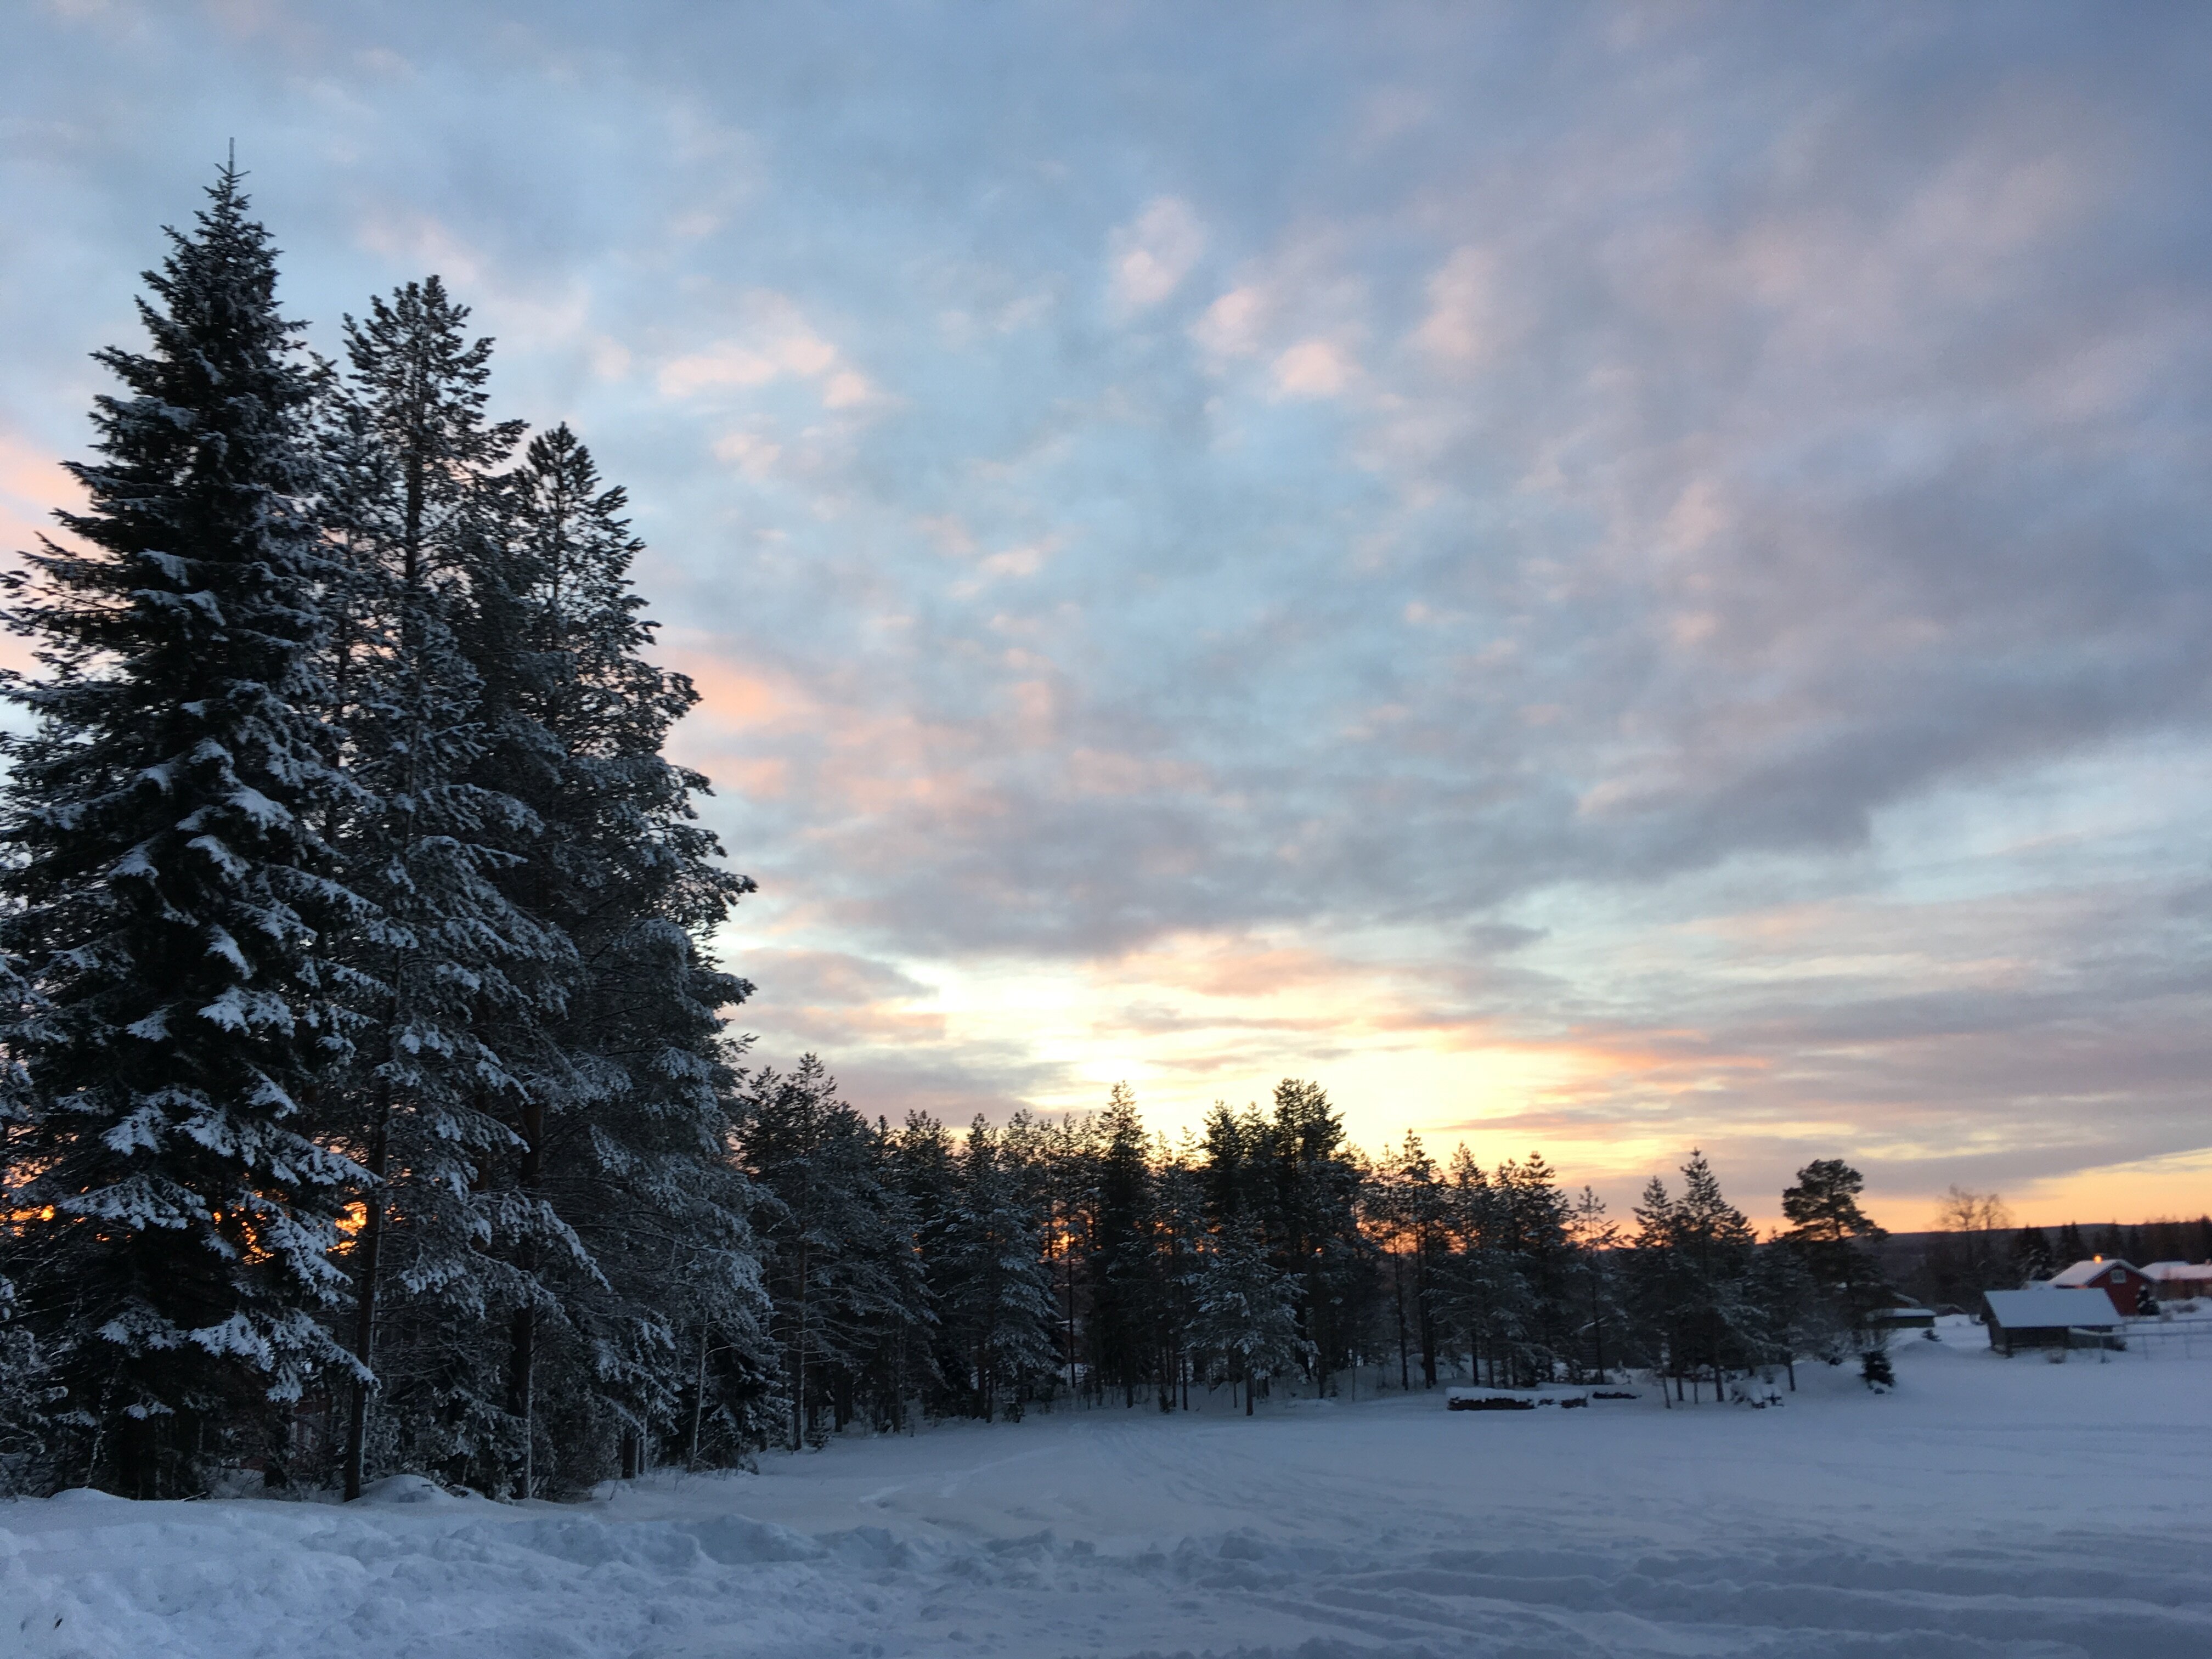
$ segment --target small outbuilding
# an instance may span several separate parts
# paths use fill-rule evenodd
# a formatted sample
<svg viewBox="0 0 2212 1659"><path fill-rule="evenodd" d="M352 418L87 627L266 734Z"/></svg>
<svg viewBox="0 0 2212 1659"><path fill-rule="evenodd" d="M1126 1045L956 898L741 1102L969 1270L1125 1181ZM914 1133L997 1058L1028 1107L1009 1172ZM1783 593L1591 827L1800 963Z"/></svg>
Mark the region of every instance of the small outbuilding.
<svg viewBox="0 0 2212 1659"><path fill-rule="evenodd" d="M1987 1291L1982 1300L1990 1346L2009 1356L2021 1348L2118 1346L2122 1319L2111 1297L2101 1289L2039 1287L2026 1290Z"/></svg>
<svg viewBox="0 0 2212 1659"><path fill-rule="evenodd" d="M2089 1289L2105 1291L2121 1316L2133 1317L2142 1311L2141 1303L2148 1284L2142 1270L2123 1260L2098 1256L2075 1263L2050 1279L2050 1287L2061 1290Z"/></svg>

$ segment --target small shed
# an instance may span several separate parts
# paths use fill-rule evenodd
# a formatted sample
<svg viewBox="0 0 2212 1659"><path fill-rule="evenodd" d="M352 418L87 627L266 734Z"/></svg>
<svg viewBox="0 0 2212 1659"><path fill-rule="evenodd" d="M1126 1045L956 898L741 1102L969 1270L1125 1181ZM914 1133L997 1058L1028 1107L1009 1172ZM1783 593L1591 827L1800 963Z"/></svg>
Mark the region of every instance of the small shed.
<svg viewBox="0 0 2212 1659"><path fill-rule="evenodd" d="M1987 1291L1982 1298L1990 1346L2009 1356L2018 1349L2117 1345L2121 1318L2112 1299L2101 1289L2039 1287L2027 1290Z"/></svg>
<svg viewBox="0 0 2212 1659"><path fill-rule="evenodd" d="M2092 1289L2104 1291L2123 1317L2135 1317L2141 1310L2140 1303L2148 1283L2142 1270L2121 1259L2097 1256L2075 1263L2054 1276L2049 1283L2054 1289Z"/></svg>
<svg viewBox="0 0 2212 1659"><path fill-rule="evenodd" d="M2149 1263L2141 1271L2160 1300L2176 1300L2212 1297L2212 1262L2197 1263L2171 1261Z"/></svg>

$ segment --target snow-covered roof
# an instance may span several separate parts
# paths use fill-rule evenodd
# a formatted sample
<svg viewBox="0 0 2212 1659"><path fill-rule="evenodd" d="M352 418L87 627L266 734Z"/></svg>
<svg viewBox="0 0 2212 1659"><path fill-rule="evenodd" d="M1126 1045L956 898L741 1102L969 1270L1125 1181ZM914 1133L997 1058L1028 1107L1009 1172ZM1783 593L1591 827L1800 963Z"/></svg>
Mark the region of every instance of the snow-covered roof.
<svg viewBox="0 0 2212 1659"><path fill-rule="evenodd" d="M2131 1272L2139 1270L2120 1258L2104 1258L2099 1257L2078 1261L2053 1276L2050 1282L2054 1286L2061 1288L2086 1286L2114 1267L2128 1267Z"/></svg>
<svg viewBox="0 0 2212 1659"><path fill-rule="evenodd" d="M2212 1262L2191 1263L2177 1261L2153 1262L2142 1269L2145 1277L2157 1281L2212 1279Z"/></svg>
<svg viewBox="0 0 2212 1659"><path fill-rule="evenodd" d="M2100 1290L2041 1287L2029 1290L1986 1291L1984 1297L1998 1327L2011 1329L2113 1326L2121 1322L2112 1299Z"/></svg>

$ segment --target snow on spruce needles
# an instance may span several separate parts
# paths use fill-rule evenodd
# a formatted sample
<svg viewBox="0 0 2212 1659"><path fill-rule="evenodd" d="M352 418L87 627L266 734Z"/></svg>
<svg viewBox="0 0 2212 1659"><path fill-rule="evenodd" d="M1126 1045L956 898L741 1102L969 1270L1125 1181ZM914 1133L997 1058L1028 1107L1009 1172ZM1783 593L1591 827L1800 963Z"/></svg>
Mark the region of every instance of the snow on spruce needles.
<svg viewBox="0 0 2212 1659"><path fill-rule="evenodd" d="M398 1476L355 1506L260 1501L138 1504L84 1492L0 1504L0 1650L27 1658L479 1658L1135 1655L1729 1656L2195 1659L2212 1650L2212 1459L2203 1427L2207 1367L2123 1354L2057 1364L1991 1357L1972 1325L1951 1321L1942 1342L1900 1344L1897 1393L1869 1395L1847 1369L1808 1368L1784 1410L1662 1409L1654 1393L1583 1411L1448 1415L1441 1395L1274 1405L1258 1417L1088 1411L832 1444L824 1453L766 1457L758 1474L662 1479L605 1489L592 1504L492 1504Z"/></svg>

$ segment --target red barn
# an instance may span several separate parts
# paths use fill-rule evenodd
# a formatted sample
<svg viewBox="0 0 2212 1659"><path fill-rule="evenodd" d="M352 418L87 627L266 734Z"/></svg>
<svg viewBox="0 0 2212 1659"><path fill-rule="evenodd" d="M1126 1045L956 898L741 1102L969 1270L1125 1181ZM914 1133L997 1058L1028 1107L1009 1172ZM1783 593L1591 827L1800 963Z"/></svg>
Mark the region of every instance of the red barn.
<svg viewBox="0 0 2212 1659"><path fill-rule="evenodd" d="M2134 1317L2139 1314L2141 1299L2150 1283L2143 1271L2120 1259L2099 1256L2075 1263L2055 1276L2049 1283L2057 1289L2098 1289L2105 1291L2121 1316Z"/></svg>

